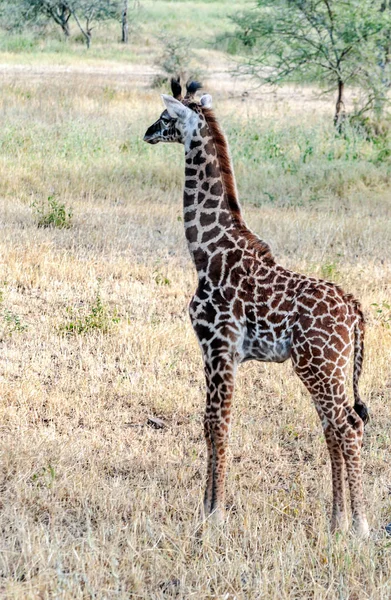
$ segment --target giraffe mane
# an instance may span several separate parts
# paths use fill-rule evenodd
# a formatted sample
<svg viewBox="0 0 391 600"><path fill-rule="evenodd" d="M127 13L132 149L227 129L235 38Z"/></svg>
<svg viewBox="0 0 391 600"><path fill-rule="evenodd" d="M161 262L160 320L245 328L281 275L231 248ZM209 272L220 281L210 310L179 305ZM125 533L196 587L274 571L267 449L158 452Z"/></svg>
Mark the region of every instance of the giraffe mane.
<svg viewBox="0 0 391 600"><path fill-rule="evenodd" d="M228 205L231 215L235 224L240 230L244 237L263 255L273 260L271 250L268 244L264 242L256 235L248 229L242 217L231 159L226 138L218 122L212 109L203 107L202 112L204 116L216 148L217 156L222 178L222 182Z"/></svg>

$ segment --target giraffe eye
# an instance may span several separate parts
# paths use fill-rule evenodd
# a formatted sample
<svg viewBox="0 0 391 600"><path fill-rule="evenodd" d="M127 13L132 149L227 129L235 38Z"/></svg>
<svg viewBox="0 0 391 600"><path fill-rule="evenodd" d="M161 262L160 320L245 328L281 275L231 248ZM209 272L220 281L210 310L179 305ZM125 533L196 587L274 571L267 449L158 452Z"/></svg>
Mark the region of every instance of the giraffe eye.
<svg viewBox="0 0 391 600"><path fill-rule="evenodd" d="M162 117L162 123L167 126L170 125L171 125L177 120L173 118Z"/></svg>

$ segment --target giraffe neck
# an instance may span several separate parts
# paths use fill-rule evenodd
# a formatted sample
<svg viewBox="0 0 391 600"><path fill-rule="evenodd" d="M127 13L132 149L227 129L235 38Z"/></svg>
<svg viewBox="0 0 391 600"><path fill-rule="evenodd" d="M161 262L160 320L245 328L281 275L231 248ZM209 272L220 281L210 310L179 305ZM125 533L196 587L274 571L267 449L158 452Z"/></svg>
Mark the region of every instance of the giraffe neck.
<svg viewBox="0 0 391 600"><path fill-rule="evenodd" d="M184 214L185 232L190 252L192 256L198 271L204 271L210 254L218 247L227 245L227 240L232 241L239 238L246 228L237 197L236 186L231 162L226 141L211 112L204 108L204 113L209 112L209 120L201 121L186 145L186 156L184 198Z"/></svg>
<svg viewBox="0 0 391 600"><path fill-rule="evenodd" d="M244 221L238 199L234 174L226 140L211 110L204 108L199 121L185 145L186 158L184 196L184 216L185 232L190 252L200 277L206 271L210 257L218 249L228 249L238 245L243 248L249 244L256 248L260 260L267 257L270 263L272 259L269 246L257 238L247 227Z"/></svg>

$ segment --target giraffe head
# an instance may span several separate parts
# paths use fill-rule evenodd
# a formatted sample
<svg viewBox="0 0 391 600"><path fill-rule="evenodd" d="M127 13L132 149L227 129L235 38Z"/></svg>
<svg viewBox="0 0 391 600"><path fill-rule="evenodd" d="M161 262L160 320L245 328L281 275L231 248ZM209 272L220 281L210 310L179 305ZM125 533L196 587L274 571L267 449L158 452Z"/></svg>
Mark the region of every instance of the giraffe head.
<svg viewBox="0 0 391 600"><path fill-rule="evenodd" d="M195 100L195 94L202 86L197 82L191 82L186 85L186 94L184 98L182 96L182 90L179 80L172 79L171 84L173 96L163 94L162 98L166 108L155 123L149 127L144 136L144 141L151 144L156 144L159 142L176 142L184 144L192 137L194 130L200 120L203 121L202 108L211 108L211 95L205 94L201 97L199 104Z"/></svg>

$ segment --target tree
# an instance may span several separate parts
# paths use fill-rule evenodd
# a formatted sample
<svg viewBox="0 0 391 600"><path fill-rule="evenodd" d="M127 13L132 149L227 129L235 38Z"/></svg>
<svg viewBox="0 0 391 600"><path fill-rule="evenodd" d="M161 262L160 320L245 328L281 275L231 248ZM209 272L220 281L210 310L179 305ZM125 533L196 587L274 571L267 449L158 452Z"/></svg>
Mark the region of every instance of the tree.
<svg viewBox="0 0 391 600"><path fill-rule="evenodd" d="M71 15L70 9L66 1L50 0L32 0L31 4L37 6L37 9L41 4L41 9L43 13L44 13L58 24L61 28L65 36L68 37L70 36L70 31L69 22Z"/></svg>
<svg viewBox="0 0 391 600"><path fill-rule="evenodd" d="M190 70L194 72L194 66L192 62L191 42L186 37L164 34L157 39L162 43L163 49L162 54L156 59L155 64L161 69L162 73L156 76L153 85L157 87L166 82L174 75L178 77L182 80L186 80Z"/></svg>
<svg viewBox="0 0 391 600"><path fill-rule="evenodd" d="M14 2L4 2L4 0L0 0L0 17L4 11L3 6L8 8L8 13L12 9L14 27L19 27L24 24L35 24L42 20L53 21L60 26L67 39L70 35L70 19L73 17L86 40L87 47L90 47L92 35L92 31L98 22L113 19L118 19L121 11L122 0L17 0Z"/></svg>
<svg viewBox="0 0 391 600"><path fill-rule="evenodd" d="M14 2L1 2L6 11L8 8L8 15L12 12L12 17L9 21L11 28L19 28L26 24L35 24L42 21L42 19L50 21L51 20L61 27L62 31L67 39L70 35L70 27L69 23L71 15L68 0L17 0Z"/></svg>
<svg viewBox="0 0 391 600"><path fill-rule="evenodd" d="M278 84L284 81L303 79L317 82L328 89L337 91L337 97L334 121L339 128L345 116L345 90L347 85L359 85L366 90L366 110L384 102L388 77L385 72L389 67L388 57L389 53L390 11L383 8L384 3L379 0L258 0L255 9L233 18L238 26L237 34L245 46L252 50L245 60L245 71L270 84Z"/></svg>
<svg viewBox="0 0 391 600"><path fill-rule="evenodd" d="M118 18L120 7L118 0L68 0L71 13L75 20L81 32L85 38L88 49L91 43L92 35L92 31L95 27L97 22Z"/></svg>
<svg viewBox="0 0 391 600"><path fill-rule="evenodd" d="M122 43L128 43L128 0L124 0L124 2L122 14Z"/></svg>

